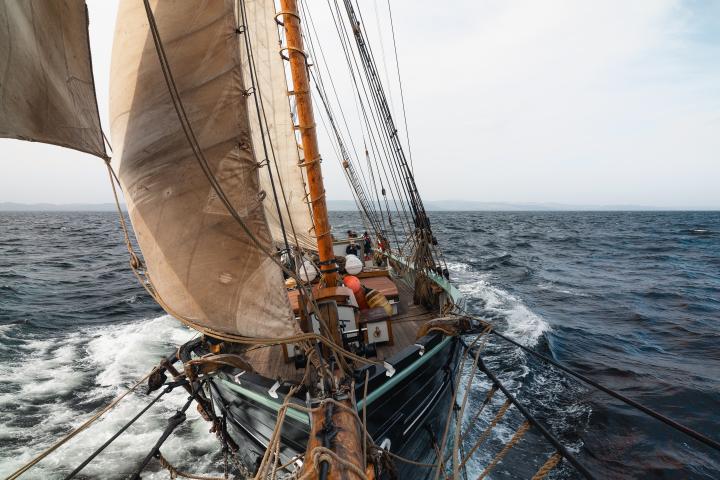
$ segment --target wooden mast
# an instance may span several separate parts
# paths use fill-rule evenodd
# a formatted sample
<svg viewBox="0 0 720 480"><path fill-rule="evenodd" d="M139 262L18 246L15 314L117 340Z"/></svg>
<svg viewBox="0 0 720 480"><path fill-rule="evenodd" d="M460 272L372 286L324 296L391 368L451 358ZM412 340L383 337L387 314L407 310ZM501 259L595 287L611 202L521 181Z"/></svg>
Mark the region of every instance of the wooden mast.
<svg viewBox="0 0 720 480"><path fill-rule="evenodd" d="M300 22L296 0L280 0L280 16L285 31L287 56L289 61L293 86L292 94L296 99L297 119L303 150L303 165L306 169L321 271L326 286L332 288L338 285L337 265L334 254L321 167L321 161L312 104L307 61L304 50ZM363 477L372 478L372 466L368 466L370 475L362 475L366 467L362 447L364 440L358 418L348 394L354 394L346 384L344 389L336 388L343 380L338 378L331 393L337 403L322 402L311 412L311 428L302 473L306 478L334 480L358 480ZM320 313L330 331L325 333L342 345L337 318L337 310L330 304L320 304ZM337 459L322 453L323 448L334 453Z"/></svg>
<svg viewBox="0 0 720 480"><path fill-rule="evenodd" d="M306 169L310 200L312 207L314 228L317 239L317 244L320 261L320 269L327 287L335 287L338 281L337 266L334 259L333 246L327 209L325 191L320 162L321 160L313 111L306 55L304 51L300 22L296 0L280 0L281 11L278 16L282 15L284 28L286 35L286 43L293 85L291 94L295 96L297 113L298 128L300 132L303 152L303 164Z"/></svg>

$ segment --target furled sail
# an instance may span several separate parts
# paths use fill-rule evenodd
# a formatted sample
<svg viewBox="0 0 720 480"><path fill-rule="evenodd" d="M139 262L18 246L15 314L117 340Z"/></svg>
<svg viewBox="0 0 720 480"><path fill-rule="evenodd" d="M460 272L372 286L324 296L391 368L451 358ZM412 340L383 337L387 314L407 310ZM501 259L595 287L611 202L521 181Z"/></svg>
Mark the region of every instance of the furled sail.
<svg viewBox="0 0 720 480"><path fill-rule="evenodd" d="M271 200L274 181L279 200L282 223L275 202L265 201L265 212L275 244L283 244L282 226L286 228L289 244L297 244L306 249L317 250L309 204L307 200L302 168L298 166L300 160L291 112L285 71L281 55L274 2L270 0L247 0L237 4L245 10L237 12L239 23L244 26L244 35L238 35L242 53L243 74L246 87L252 85L251 62L255 68L255 91L247 97L253 143L257 160L268 159L267 165L260 170L260 186ZM256 110L255 100L259 100L260 110L259 119ZM250 63L250 53L253 59Z"/></svg>
<svg viewBox="0 0 720 480"><path fill-rule="evenodd" d="M42 142L71 148L105 158L106 154L97 107L88 38L88 21L86 5L83 0L25 0L0 2L0 129L0 137Z"/></svg>
<svg viewBox="0 0 720 480"><path fill-rule="evenodd" d="M142 1L125 0L120 3L113 51L110 94L111 128L115 152L114 165L123 187L132 223L147 266L150 279L165 304L195 325L222 332L255 337L280 337L292 335L299 331L293 317L280 268L257 247L228 212L203 173L182 130L164 79ZM256 159L253 152L243 77L240 72L240 55L232 0L205 0L199 3L180 0L156 0L151 3L165 51L187 116L212 171L234 207L263 247L275 251L265 215Z"/></svg>

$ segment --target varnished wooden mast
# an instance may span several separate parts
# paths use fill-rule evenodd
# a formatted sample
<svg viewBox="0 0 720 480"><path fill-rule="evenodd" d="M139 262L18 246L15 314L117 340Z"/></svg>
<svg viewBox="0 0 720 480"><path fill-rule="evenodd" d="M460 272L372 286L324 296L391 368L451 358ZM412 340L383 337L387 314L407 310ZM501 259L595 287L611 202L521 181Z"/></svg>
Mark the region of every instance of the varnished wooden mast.
<svg viewBox="0 0 720 480"><path fill-rule="evenodd" d="M300 132L318 249L324 281L328 287L335 287L338 282L337 266L335 262L320 161L320 155L312 105L308 68L303 46L300 22L296 0L280 0L281 11L278 15L282 20L286 36L286 49L289 60L293 85L292 95L296 97L297 121ZM364 462L362 445L364 441L357 415L353 413L354 406L346 394L338 398L340 392L333 390L331 395L337 399L337 406L333 403L326 403L314 409L305 459L301 475L313 479L342 480L358 480L363 477L373 478L371 465L367 475L363 475ZM327 310L324 315L331 337L338 343L342 342L337 321L337 313ZM322 453L324 449L330 450L337 458Z"/></svg>
<svg viewBox="0 0 720 480"><path fill-rule="evenodd" d="M304 164L306 168L310 199L312 207L314 227L317 240L318 251L321 264L320 269L327 287L335 287L338 281L337 266L334 260L333 247L324 186L320 162L321 158L318 143L312 104L307 62L304 50L299 17L296 0L280 0L281 16L286 36L286 48L290 66L293 85L293 92L296 102L298 127L300 131L303 152Z"/></svg>

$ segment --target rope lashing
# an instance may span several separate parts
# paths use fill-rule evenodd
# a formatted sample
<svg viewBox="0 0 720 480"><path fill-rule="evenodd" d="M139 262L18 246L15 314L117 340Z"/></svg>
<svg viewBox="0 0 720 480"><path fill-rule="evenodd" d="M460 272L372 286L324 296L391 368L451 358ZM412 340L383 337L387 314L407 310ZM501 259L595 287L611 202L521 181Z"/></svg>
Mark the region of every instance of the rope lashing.
<svg viewBox="0 0 720 480"><path fill-rule="evenodd" d="M444 452L447 444L450 427L453 416L452 410L455 406L458 393L458 389L455 389L453 393L449 407L446 415L447 415L442 437L439 448L440 452ZM470 352L470 348L466 344L455 376L454 383L456 386L459 382L464 365ZM486 332L480 332L475 338L471 344L471 346L475 346L486 334ZM441 473L440 465L438 465L435 471L434 480L438 480ZM476 365L479 358L479 353L475 357L474 365ZM453 451L453 457L454 459L457 453ZM454 446L457 447L457 442Z"/></svg>
<svg viewBox="0 0 720 480"><path fill-rule="evenodd" d="M504 385L500 382L495 374L487 368L487 367L481 358L478 364L480 368L486 375L513 404L526 419L532 422L537 429L572 465L577 471L585 477L592 480L596 478L594 474L578 460L542 423L537 420L527 408L520 403Z"/></svg>
<svg viewBox="0 0 720 480"><path fill-rule="evenodd" d="M482 339L476 349L473 364L470 372L460 408L457 414L457 418L462 419L464 415L472 385L472 382L478 367L479 357L489 337L488 332L484 331L481 335ZM460 438L461 430L460 428L456 428L454 433L453 452L453 473L455 478L459 478L460 470L463 465L459 465L460 454L459 449L461 442ZM450 415L447 420L450 421ZM478 338L474 341L477 342Z"/></svg>

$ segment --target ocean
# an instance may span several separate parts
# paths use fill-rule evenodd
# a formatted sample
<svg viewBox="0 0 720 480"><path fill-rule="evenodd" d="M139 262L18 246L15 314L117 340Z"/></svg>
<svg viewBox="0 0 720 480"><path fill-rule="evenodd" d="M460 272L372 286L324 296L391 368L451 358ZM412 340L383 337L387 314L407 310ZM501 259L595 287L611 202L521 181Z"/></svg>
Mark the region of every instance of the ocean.
<svg viewBox="0 0 720 480"><path fill-rule="evenodd" d="M431 212L431 220L452 278L465 296L468 310L492 322L499 331L626 395L713 438L720 438L720 212ZM195 336L155 305L132 275L116 213L81 212L0 212L0 427L0 476L8 475L127 388L179 344ZM493 336L483 350L486 364L599 478L719 479L720 454L536 360ZM127 476L156 440L169 417L186 399L179 391L164 398L83 471L82 478L113 479ZM148 397L141 391L126 398L118 408L44 460L22 478L62 478L147 403ZM217 442L204 421L191 409L187 420L163 447L163 454L179 467L196 473L219 474L223 465ZM529 478L553 450L532 430L493 471L491 478ZM513 408L470 464L470 478L477 476L522 420ZM487 426L502 400L498 394L480 419L466 418L468 448ZM490 385L486 379L465 372L462 385L471 385L469 413L483 401ZM363 228L354 212L331 212L331 219L337 231ZM570 467L563 465L550 478L579 478ZM168 478L155 464L143 478Z"/></svg>

